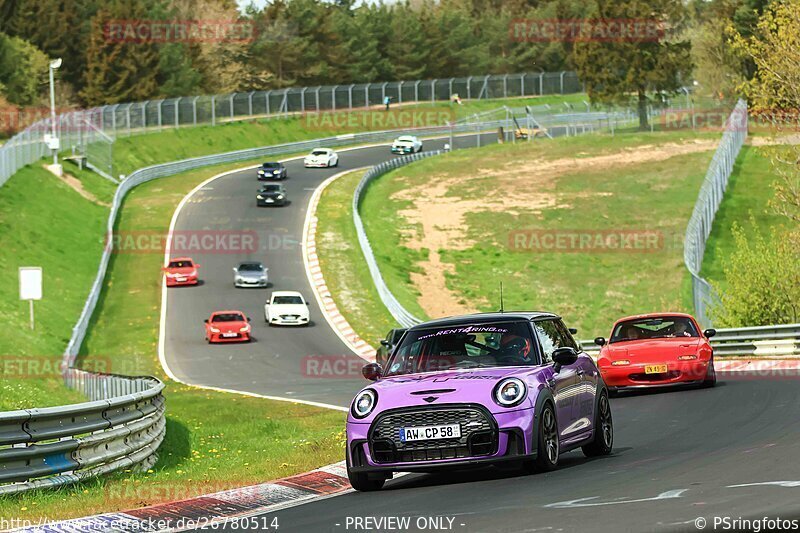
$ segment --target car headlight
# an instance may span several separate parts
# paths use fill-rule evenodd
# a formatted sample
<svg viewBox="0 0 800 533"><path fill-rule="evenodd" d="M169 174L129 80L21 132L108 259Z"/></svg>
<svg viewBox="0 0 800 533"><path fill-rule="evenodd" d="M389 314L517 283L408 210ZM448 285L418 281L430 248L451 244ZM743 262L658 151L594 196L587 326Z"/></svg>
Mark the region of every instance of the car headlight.
<svg viewBox="0 0 800 533"><path fill-rule="evenodd" d="M243 332L248 332L250 330L250 326L248 325L247 325L243 327L238 331L245 333Z"/></svg>
<svg viewBox="0 0 800 533"><path fill-rule="evenodd" d="M281 170L274 170L273 173L275 175L279 175L281 172Z"/></svg>
<svg viewBox="0 0 800 533"><path fill-rule="evenodd" d="M257 195L257 199L261 200L265 198L261 195Z"/></svg>
<svg viewBox="0 0 800 533"><path fill-rule="evenodd" d="M616 360L618 361L614 361L610 364L613 366L625 366L630 364L630 361L628 360Z"/></svg>
<svg viewBox="0 0 800 533"><path fill-rule="evenodd" d="M500 382L494 390L494 399L501 407L509 407L517 405L523 401L526 395L527 389L523 381L516 378L507 378Z"/></svg>
<svg viewBox="0 0 800 533"><path fill-rule="evenodd" d="M280 194L275 198L279 199L279 200L284 198L284 195Z"/></svg>
<svg viewBox="0 0 800 533"><path fill-rule="evenodd" d="M355 418L360 419L367 417L373 410L377 402L377 393L371 389L366 389L359 393L354 400L352 405L351 412Z"/></svg>
<svg viewBox="0 0 800 533"><path fill-rule="evenodd" d="M210 331L213 333L218 333L221 331L218 328L212 327L211 326Z"/></svg>
<svg viewBox="0 0 800 533"><path fill-rule="evenodd" d="M192 276L196 276L197 274L197 270L195 270L197 269L193 270L187 275L191 277Z"/></svg>
<svg viewBox="0 0 800 533"><path fill-rule="evenodd" d="M236 276L235 280L238 282L242 282L244 280L243 277L239 276Z"/></svg>

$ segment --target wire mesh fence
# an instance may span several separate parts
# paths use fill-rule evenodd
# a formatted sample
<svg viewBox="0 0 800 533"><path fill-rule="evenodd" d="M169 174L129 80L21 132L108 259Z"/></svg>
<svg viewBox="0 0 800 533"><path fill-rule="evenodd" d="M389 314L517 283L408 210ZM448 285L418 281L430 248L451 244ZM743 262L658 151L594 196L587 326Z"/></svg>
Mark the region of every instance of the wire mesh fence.
<svg viewBox="0 0 800 533"><path fill-rule="evenodd" d="M686 231L684 245L684 262L692 277L692 290L694 310L697 318L704 326L711 325L712 321L709 312L710 308L720 303L710 284L700 276L707 241L711 232L715 215L721 203L738 154L747 137L748 127L748 112L747 103L740 99L726 121L722 139L709 167Z"/></svg>
<svg viewBox="0 0 800 533"><path fill-rule="evenodd" d="M575 72L560 72L475 76L455 78L293 88L215 95L192 96L108 105L86 110L68 112L57 116L55 134L60 139L62 152L88 155L91 163L108 177L114 176L107 152L107 147L116 137L185 126L214 125L249 118L266 118L324 111L366 109L383 105L386 98L393 105L415 102L448 101L455 95L468 99L482 99L578 93L583 89ZM36 122L10 139L0 147L0 186L19 169L50 154L44 142L44 135L52 132L51 120L47 118ZM92 159L100 155L99 163Z"/></svg>

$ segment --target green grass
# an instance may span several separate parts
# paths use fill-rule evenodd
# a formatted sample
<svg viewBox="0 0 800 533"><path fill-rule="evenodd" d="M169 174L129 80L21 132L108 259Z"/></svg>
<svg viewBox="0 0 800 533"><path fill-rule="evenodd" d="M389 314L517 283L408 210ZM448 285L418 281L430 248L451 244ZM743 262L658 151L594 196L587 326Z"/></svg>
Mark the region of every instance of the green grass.
<svg viewBox="0 0 800 533"><path fill-rule="evenodd" d="M32 165L19 170L2 188L0 198L0 268L5 274L0 280L0 313L3 317L7 334L0 339L0 410L49 406L85 400L80 394L65 389L60 378L59 362L95 276L103 245L103 230L108 211L103 207L88 201L40 166ZM17 268L21 266L41 266L43 270L43 300L34 302L36 330L30 330L28 302L19 300Z"/></svg>
<svg viewBox="0 0 800 533"><path fill-rule="evenodd" d="M341 176L326 187L321 196L316 213L318 219L316 241L316 248L322 270L325 274L325 281L341 313L360 337L375 347L391 328L397 327L394 319L381 302L358 243L352 215L352 199L355 188L365 171L356 171Z"/></svg>
<svg viewBox="0 0 800 533"><path fill-rule="evenodd" d="M716 214L707 245L701 272L701 276L724 286L724 270L727 258L733 253L735 246L731 230L734 223L738 223L744 230L746 235L750 236L758 232L768 237L770 229L783 223L786 219L772 211L768 204L774 195L772 187L775 177L763 148L745 145L738 157L720 208Z"/></svg>
<svg viewBox="0 0 800 533"><path fill-rule="evenodd" d="M113 148L115 174L127 174L145 166L193 157L249 148L325 137L344 133L397 128L382 110L345 112L326 112L321 115L291 116L287 118L244 120L221 123L215 126L206 125L194 127L166 128L160 132L152 132L125 137L120 131ZM432 104L423 103L391 108L394 113L419 109L432 114L424 115L425 125L436 125L471 114L494 109L506 104L514 106L545 104L560 105L564 102L578 104L587 97L581 94L563 96L559 95L519 99L477 100L458 105L439 102Z"/></svg>
<svg viewBox="0 0 800 533"><path fill-rule="evenodd" d="M149 474L124 473L53 491L39 491L0 501L0 516L63 518L133 508L271 480L305 471L341 460L344 446L343 413L303 405L252 398L241 395L208 391L168 381L165 396L167 400L167 436L159 451L159 461ZM163 252L113 255L103 292L82 350L80 366L91 368L107 366L112 372L135 375L147 374L166 379L157 357L157 346ZM246 162L206 168L146 183L133 190L125 200L116 231L149 230L165 233L177 204L195 185L219 172L252 164Z"/></svg>
<svg viewBox="0 0 800 533"><path fill-rule="evenodd" d="M497 309L499 281L504 281L506 309L548 309L562 314L569 324L579 328L581 338L605 333L613 321L622 315L653 310L689 310L691 304L687 274L682 262L682 237L713 150L675 156L663 160L637 163L626 161L609 166L591 166L575 172L567 168L553 178L538 176L536 161L571 160L603 155L642 145L647 152L664 143L718 138L718 134L683 131L669 133L589 136L518 145L495 145L477 151L459 151L404 167L382 177L367 190L361 212L382 273L392 291L409 311L425 317L416 287L411 284L409 272L420 272L420 263L431 251L408 248L408 236L418 237L420 229L398 213L413 206L415 200L395 198L403 189L412 191L410 197L422 196L434 180L456 179L459 186L451 186L444 196L483 201L490 207L500 199L537 186L555 195L555 205L538 210L518 206L513 209L471 210L465 216L465 250L446 247L440 251L443 262L452 265L453 273L446 275L447 285L464 305L484 311ZM664 245L652 253L537 253L509 250L509 233L526 229L567 231L640 229L660 231ZM516 167L525 169L499 183L495 174ZM478 167L481 178L466 181L461 178L473 176Z"/></svg>

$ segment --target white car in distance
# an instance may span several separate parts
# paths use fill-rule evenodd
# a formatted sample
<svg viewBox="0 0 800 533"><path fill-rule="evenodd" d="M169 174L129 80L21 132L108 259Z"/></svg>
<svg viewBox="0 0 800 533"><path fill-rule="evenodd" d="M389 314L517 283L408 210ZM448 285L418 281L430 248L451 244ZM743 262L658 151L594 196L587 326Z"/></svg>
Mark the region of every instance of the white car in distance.
<svg viewBox="0 0 800 533"><path fill-rule="evenodd" d="M264 312L265 320L270 326L275 325L296 325L305 326L309 324L310 319L309 304L302 295L302 294L296 291L274 291L264 306Z"/></svg>
<svg viewBox="0 0 800 533"><path fill-rule="evenodd" d="M397 154L401 154L416 153L422 151L423 144L417 136L399 136L393 143L391 147L391 152Z"/></svg>
<svg viewBox="0 0 800 533"><path fill-rule="evenodd" d="M315 167L324 168L334 167L338 166L339 159L338 155L334 150L327 148L317 148L304 158L304 166L307 168Z"/></svg>

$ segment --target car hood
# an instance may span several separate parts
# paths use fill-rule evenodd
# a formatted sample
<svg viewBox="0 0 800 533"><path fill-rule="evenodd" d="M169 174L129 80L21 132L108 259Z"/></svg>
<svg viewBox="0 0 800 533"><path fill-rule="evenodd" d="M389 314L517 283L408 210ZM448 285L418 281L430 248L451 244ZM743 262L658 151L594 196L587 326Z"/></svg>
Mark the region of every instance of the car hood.
<svg viewBox="0 0 800 533"><path fill-rule="evenodd" d="M236 275L242 278L249 278L258 279L266 275L266 272L260 271L239 271Z"/></svg>
<svg viewBox="0 0 800 533"><path fill-rule="evenodd" d="M209 325L218 329L222 332L239 332L241 328L245 327L247 324L247 322L241 321L236 321L232 322L213 322Z"/></svg>
<svg viewBox="0 0 800 533"><path fill-rule="evenodd" d="M196 268L194 267L183 267L181 268L167 268L166 271L167 273L174 274L188 275L194 272Z"/></svg>
<svg viewBox="0 0 800 533"><path fill-rule="evenodd" d="M414 142L412 141L396 141L392 144L395 146L413 146Z"/></svg>
<svg viewBox="0 0 800 533"><path fill-rule="evenodd" d="M625 341L607 345L601 354L606 356L613 360L630 358L634 362L642 362L653 359L660 360L675 358L681 355L691 355L696 354L701 343L701 339L696 337L649 339L634 341Z"/></svg>
<svg viewBox="0 0 800 533"><path fill-rule="evenodd" d="M259 195L267 197L276 197L280 195L283 195L284 193L280 191L259 191L258 194Z"/></svg>
<svg viewBox="0 0 800 533"><path fill-rule="evenodd" d="M388 377L382 379L367 387L375 390L378 395L378 405L369 417L354 421L361 423L371 422L376 415L385 410L401 407L430 406L453 403L475 403L483 405L492 413L498 413L530 407L535 399L537 386L545 381L541 374L551 367L538 366L534 367L504 367L448 371ZM493 391L498 382L507 377L518 377L528 385L528 395L521 405L510 408L499 407L492 399Z"/></svg>
<svg viewBox="0 0 800 533"><path fill-rule="evenodd" d="M327 155L308 155L307 157L306 155L306 160L317 161L324 161L326 160L331 156Z"/></svg>
<svg viewBox="0 0 800 533"><path fill-rule="evenodd" d="M308 306L301 304L282 304L278 305L272 304L274 305L269 305L269 312L273 315L279 315L290 314L302 316L306 316L308 313Z"/></svg>

